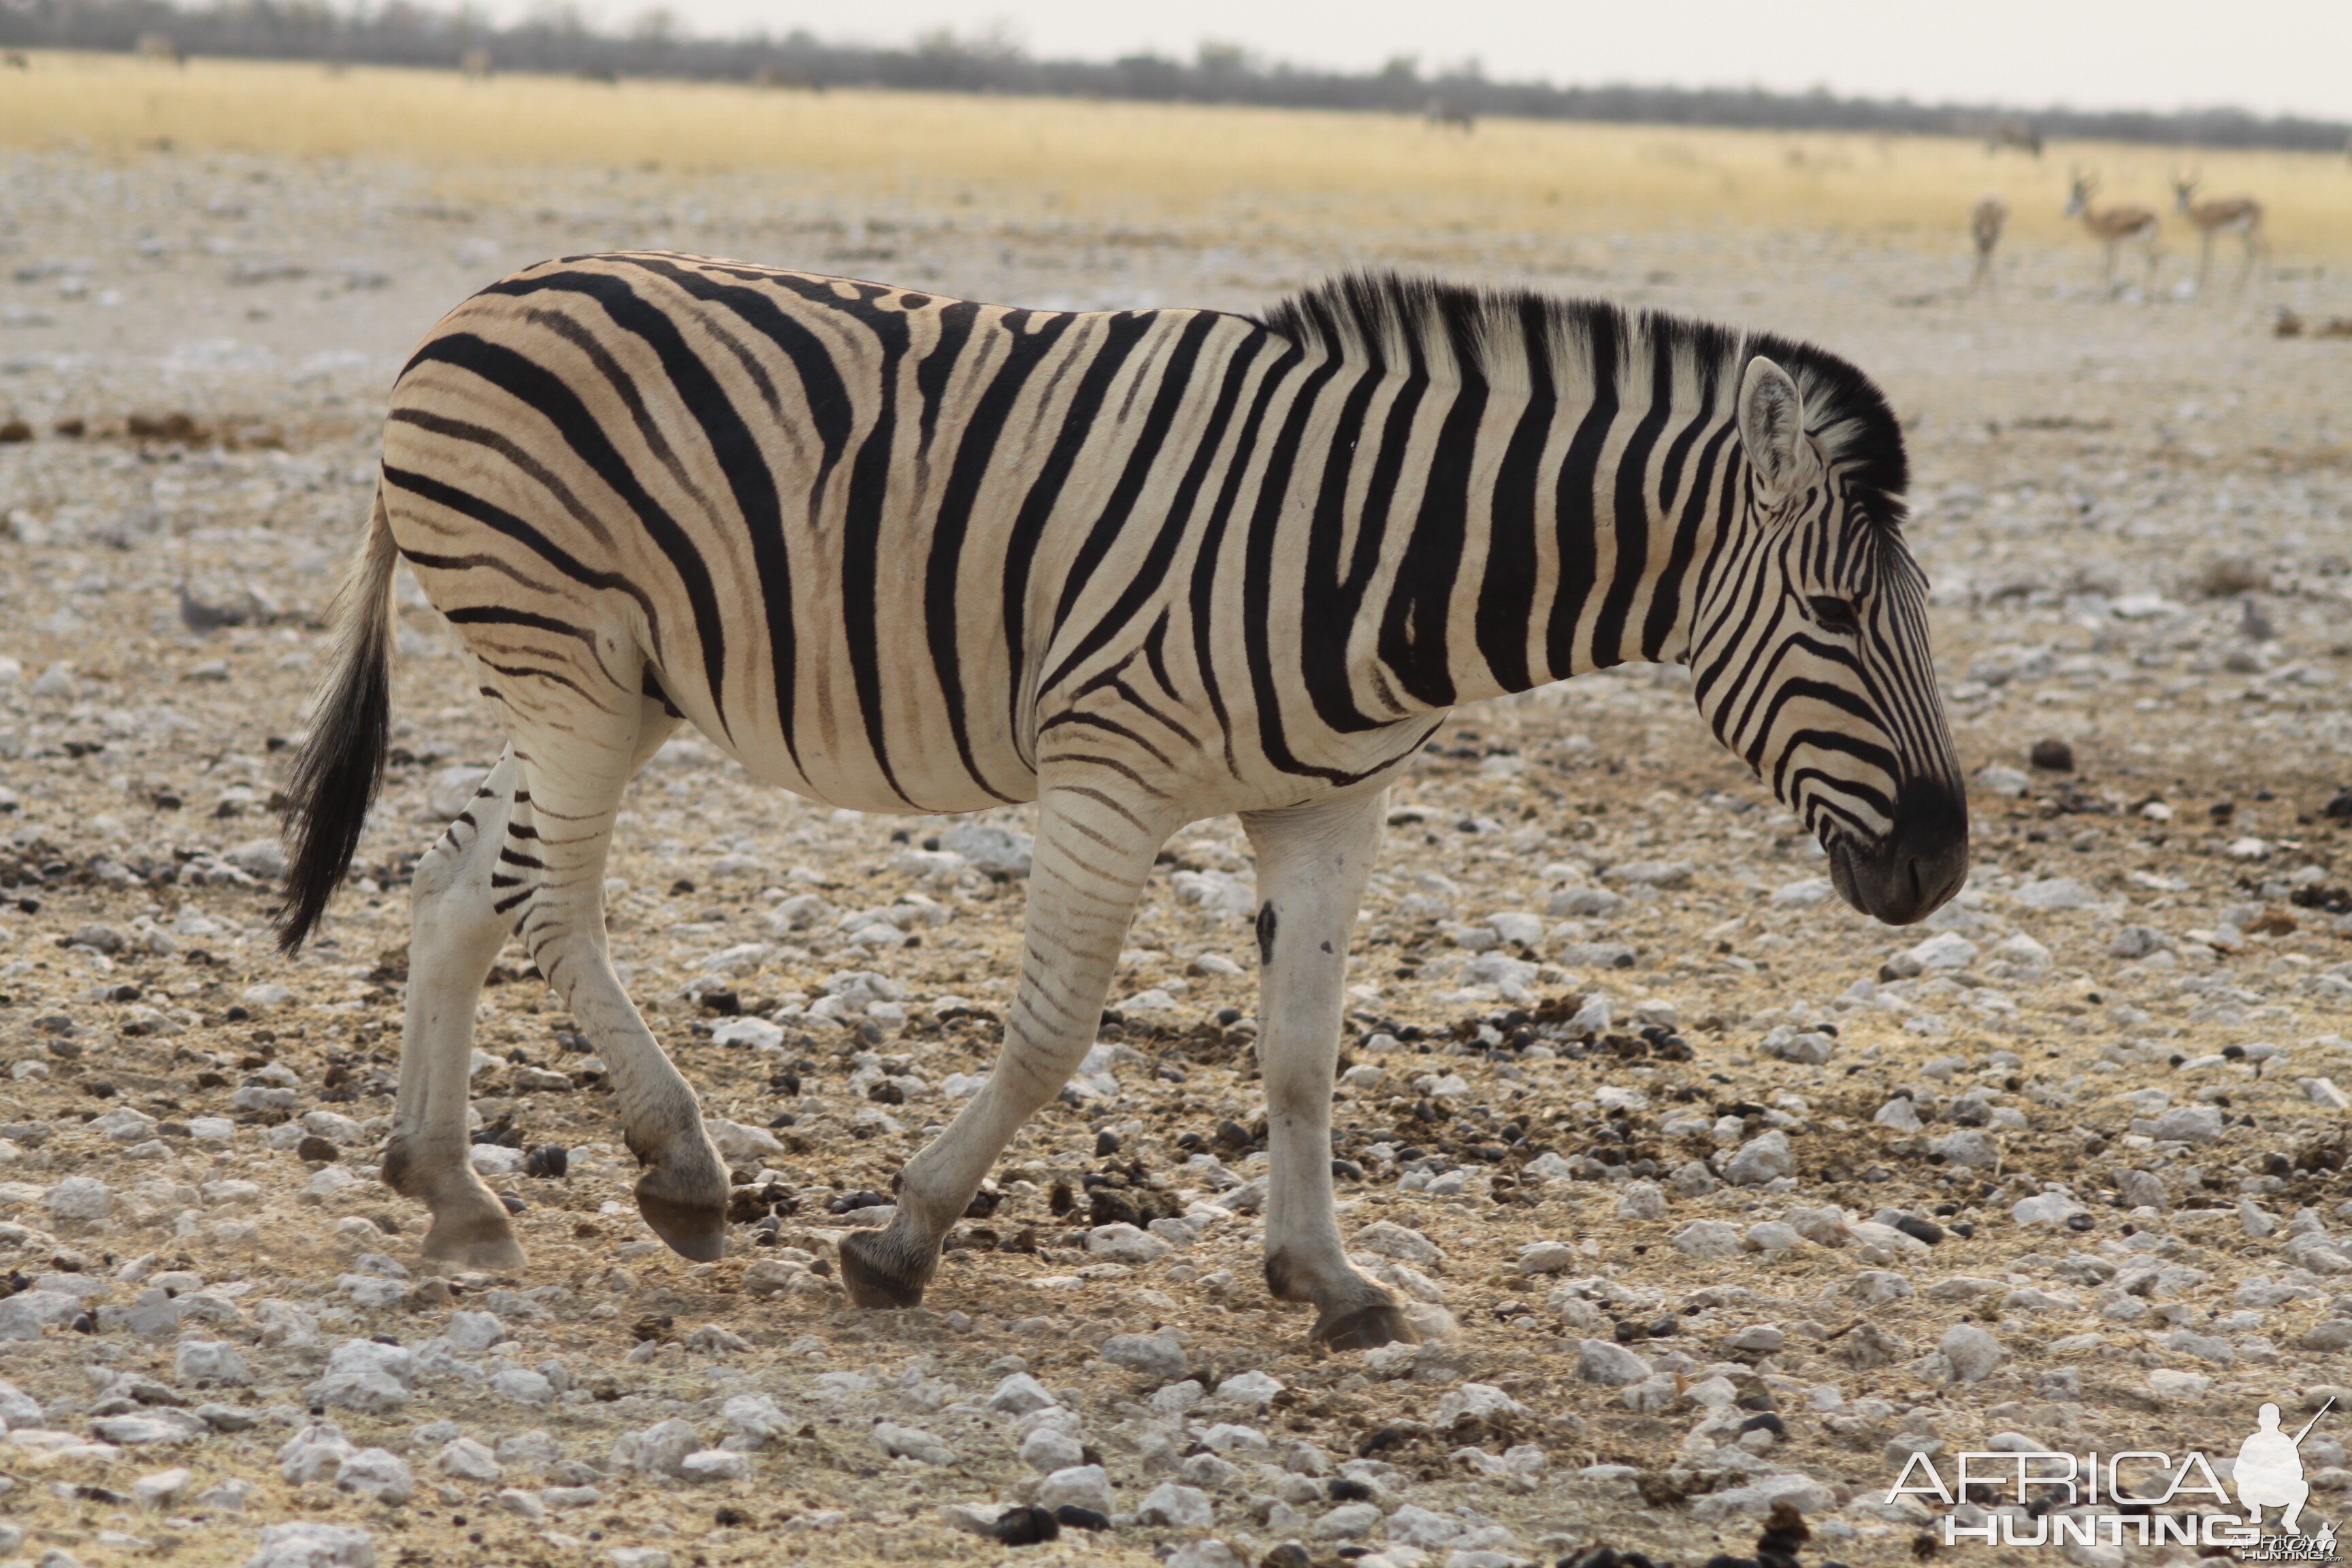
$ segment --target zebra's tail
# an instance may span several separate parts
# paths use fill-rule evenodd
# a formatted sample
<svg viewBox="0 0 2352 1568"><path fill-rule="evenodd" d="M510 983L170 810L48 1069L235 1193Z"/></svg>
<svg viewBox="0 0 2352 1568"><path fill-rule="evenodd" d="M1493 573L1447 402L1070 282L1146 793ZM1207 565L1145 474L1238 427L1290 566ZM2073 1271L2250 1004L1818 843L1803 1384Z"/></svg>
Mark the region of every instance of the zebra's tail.
<svg viewBox="0 0 2352 1568"><path fill-rule="evenodd" d="M317 926L334 891L347 874L384 770L388 740L393 620L390 590L398 558L380 482L365 542L335 600L336 639L331 666L314 703L307 735L299 751L284 791L290 804L286 830L290 860L274 917L280 951L295 953Z"/></svg>

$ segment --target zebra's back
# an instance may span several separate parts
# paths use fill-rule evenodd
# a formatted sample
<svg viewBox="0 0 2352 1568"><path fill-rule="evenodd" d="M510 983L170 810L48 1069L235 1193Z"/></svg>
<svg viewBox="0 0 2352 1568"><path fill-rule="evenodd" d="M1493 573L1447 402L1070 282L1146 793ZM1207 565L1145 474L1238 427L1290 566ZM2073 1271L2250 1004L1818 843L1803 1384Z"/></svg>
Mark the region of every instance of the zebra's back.
<svg viewBox="0 0 2352 1568"><path fill-rule="evenodd" d="M500 700L521 709L656 691L761 777L829 801L871 809L964 810L1034 795L1037 685L1071 649L1096 659L1145 651L1162 686L1184 683L1186 575L1197 526L1168 527L1233 439L1236 385L1267 333L1247 319L1203 311L1054 312L976 304L900 289L686 256L641 252L551 260L489 287L446 316L409 362L394 392L384 463L394 534L436 604L463 626ZM1202 750L1203 726L1178 722L1147 751Z"/></svg>

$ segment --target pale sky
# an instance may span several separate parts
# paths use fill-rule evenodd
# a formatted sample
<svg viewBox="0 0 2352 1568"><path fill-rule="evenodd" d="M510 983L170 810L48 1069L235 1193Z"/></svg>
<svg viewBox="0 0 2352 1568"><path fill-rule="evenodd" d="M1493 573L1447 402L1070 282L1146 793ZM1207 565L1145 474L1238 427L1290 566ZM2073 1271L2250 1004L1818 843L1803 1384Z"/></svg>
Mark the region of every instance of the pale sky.
<svg viewBox="0 0 2352 1568"><path fill-rule="evenodd" d="M1745 86L1799 91L1819 84L1841 94L2044 106L2169 109L2221 105L2352 120L2352 0L1192 0L1183 5L1121 4L1112 0L665 0L692 33L716 36L805 27L825 40L902 44L940 26L971 35L995 26L1038 56L1108 58L1146 47L1187 58L1203 37L1237 42L1272 59L1362 70L1400 54L1419 55L1425 68L1476 58L1490 77L1560 82ZM656 0L583 0L582 13L606 26L625 25ZM521 16L541 0L491 0L486 8L503 17Z"/></svg>

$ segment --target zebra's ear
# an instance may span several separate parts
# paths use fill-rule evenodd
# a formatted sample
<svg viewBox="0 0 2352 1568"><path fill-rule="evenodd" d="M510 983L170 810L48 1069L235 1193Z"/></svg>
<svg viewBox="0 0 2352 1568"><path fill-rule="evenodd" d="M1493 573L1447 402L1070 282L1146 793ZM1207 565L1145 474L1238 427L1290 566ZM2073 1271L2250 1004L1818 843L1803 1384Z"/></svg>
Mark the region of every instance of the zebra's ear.
<svg viewBox="0 0 2352 1568"><path fill-rule="evenodd" d="M1768 504L1779 502L1792 488L1798 473L1804 415L1801 393L1790 376L1772 360L1758 354L1748 363L1740 386L1738 416L1740 437L1753 470L1759 497Z"/></svg>

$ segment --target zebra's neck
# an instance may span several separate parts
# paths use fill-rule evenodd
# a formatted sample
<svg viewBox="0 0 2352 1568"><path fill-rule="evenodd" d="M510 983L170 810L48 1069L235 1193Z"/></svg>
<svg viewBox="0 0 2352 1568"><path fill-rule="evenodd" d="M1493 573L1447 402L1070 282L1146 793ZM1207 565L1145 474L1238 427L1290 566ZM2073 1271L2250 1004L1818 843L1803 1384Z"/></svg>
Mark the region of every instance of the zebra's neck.
<svg viewBox="0 0 2352 1568"><path fill-rule="evenodd" d="M1306 532L1304 658L1310 690L1338 696L1351 671L1374 688L1367 709L1318 700L1325 720L1341 730L1518 690L1621 662L1682 658L1700 584L1740 492L1742 460L1730 413L1738 363L1736 340L1714 328L1663 332L1602 307L1565 321L1548 300L1514 321L1487 300L1475 315L1381 342L1360 337L1307 364L1297 408L1318 410L1310 430L1277 442L1276 460L1295 462L1286 505L1312 514ZM1288 458L1288 447L1319 446L1319 465Z"/></svg>

